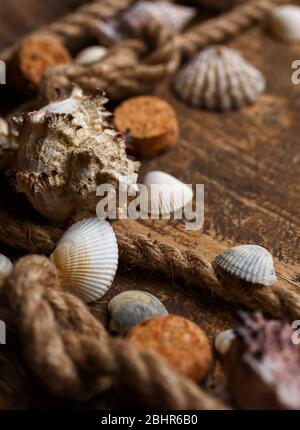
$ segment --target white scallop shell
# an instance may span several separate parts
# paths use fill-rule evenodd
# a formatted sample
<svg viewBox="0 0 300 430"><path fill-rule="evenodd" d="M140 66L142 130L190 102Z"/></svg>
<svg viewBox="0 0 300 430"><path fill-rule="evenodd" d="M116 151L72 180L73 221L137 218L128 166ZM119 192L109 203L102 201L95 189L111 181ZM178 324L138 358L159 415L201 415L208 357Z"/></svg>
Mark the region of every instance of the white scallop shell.
<svg viewBox="0 0 300 430"><path fill-rule="evenodd" d="M219 355L224 356L226 355L230 348L232 344L232 343L236 336L234 330L232 329L228 329L219 333L215 339L214 345L216 350Z"/></svg>
<svg viewBox="0 0 300 430"><path fill-rule="evenodd" d="M91 46L84 49L76 56L75 61L80 64L83 65L89 65L97 62L101 60L107 53L107 48L106 48L102 46Z"/></svg>
<svg viewBox="0 0 300 430"><path fill-rule="evenodd" d="M160 215L165 216L177 211L184 207L193 200L193 189L173 176L161 171L151 171L145 175L143 183L146 187L147 191L146 195L143 194L143 189L140 190L141 194L142 208L144 204L148 204L148 213L154 216Z"/></svg>
<svg viewBox="0 0 300 430"><path fill-rule="evenodd" d="M251 283L265 285L271 285L277 282L277 279L273 263L272 255L263 247L256 245L242 245L227 250L218 256L216 258L215 262L218 267L236 277Z"/></svg>
<svg viewBox="0 0 300 430"><path fill-rule="evenodd" d="M295 5L283 5L275 8L271 11L267 19L267 27L273 35L284 41L292 43L299 42L300 40L300 7Z"/></svg>
<svg viewBox="0 0 300 430"><path fill-rule="evenodd" d="M12 269L13 265L11 261L5 256L2 254L0 254L0 273L10 273Z"/></svg>
<svg viewBox="0 0 300 430"><path fill-rule="evenodd" d="M193 106L207 109L224 111L239 108L248 103L254 102L257 98L265 89L265 80L262 74L245 60L241 56L237 51L221 46L212 46L200 52L182 69L177 74L174 81L174 89L180 99Z"/></svg>
<svg viewBox="0 0 300 430"><path fill-rule="evenodd" d="M86 302L90 302L95 301L104 295L112 283L117 270L118 262L118 248L116 238L113 230L109 223L104 220L100 220L96 218L90 218L78 222L71 226L64 234L59 241L57 246L50 258L57 268L60 275L62 286L67 290Z"/></svg>

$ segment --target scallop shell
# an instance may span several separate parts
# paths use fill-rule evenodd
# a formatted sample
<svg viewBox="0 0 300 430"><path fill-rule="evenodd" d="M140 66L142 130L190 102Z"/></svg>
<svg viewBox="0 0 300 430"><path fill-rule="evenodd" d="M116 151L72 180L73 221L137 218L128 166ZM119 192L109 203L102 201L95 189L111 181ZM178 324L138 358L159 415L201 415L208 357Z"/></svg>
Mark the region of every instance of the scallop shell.
<svg viewBox="0 0 300 430"><path fill-rule="evenodd" d="M234 330L232 329L228 329L219 333L215 339L214 345L217 352L220 356L225 356L229 350L232 344L232 343L236 336Z"/></svg>
<svg viewBox="0 0 300 430"><path fill-rule="evenodd" d="M50 258L57 268L60 275L62 287L75 295L85 302L89 303L102 297L106 292L112 283L117 270L118 262L118 248L116 238L113 230L108 222L94 218L89 218L78 222L72 225L62 236Z"/></svg>
<svg viewBox="0 0 300 430"><path fill-rule="evenodd" d="M100 23L100 39L107 41L107 40L117 42L133 34L135 35L139 34L144 26L153 19L168 27L172 30L178 32L182 30L196 15L196 9L191 7L176 4L172 4L166 1L137 1L129 10L125 12L118 18L113 18L109 21Z"/></svg>
<svg viewBox="0 0 300 430"><path fill-rule="evenodd" d="M277 279L273 263L272 255L263 247L256 245L242 245L227 250L218 256L216 258L215 262L218 267L234 276L235 277L251 283L269 286L277 282Z"/></svg>
<svg viewBox="0 0 300 430"><path fill-rule="evenodd" d="M75 61L80 64L83 65L89 65L95 63L99 61L105 56L107 52L107 48L106 48L102 46L91 46L84 49L76 56Z"/></svg>
<svg viewBox="0 0 300 430"><path fill-rule="evenodd" d="M295 5L283 5L275 8L271 11L267 19L267 27L273 35L282 40L291 43L300 42L300 7Z"/></svg>
<svg viewBox="0 0 300 430"><path fill-rule="evenodd" d="M151 171L146 174L143 182L147 189L147 195L143 195L142 189L141 194L142 207L148 206L148 213L155 216L160 215L168 215L179 210L192 201L193 197L193 192L191 188L173 176L161 171ZM162 188L158 189L153 188L152 185L158 185Z"/></svg>
<svg viewBox="0 0 300 430"><path fill-rule="evenodd" d="M111 317L110 322L110 330L119 334L125 334L135 325L144 320L156 316L168 315L168 311L158 298L148 292L135 290L128 290L117 295L108 303L108 311Z"/></svg>
<svg viewBox="0 0 300 430"><path fill-rule="evenodd" d="M10 273L12 269L13 265L11 261L5 256L2 254L0 254L0 273Z"/></svg>
<svg viewBox="0 0 300 430"><path fill-rule="evenodd" d="M237 51L221 46L212 46L202 51L190 62L182 69L178 72L174 82L174 89L180 99L195 107L223 111L239 108L247 104L255 101L265 88L265 80L262 74L245 60L241 56Z"/></svg>

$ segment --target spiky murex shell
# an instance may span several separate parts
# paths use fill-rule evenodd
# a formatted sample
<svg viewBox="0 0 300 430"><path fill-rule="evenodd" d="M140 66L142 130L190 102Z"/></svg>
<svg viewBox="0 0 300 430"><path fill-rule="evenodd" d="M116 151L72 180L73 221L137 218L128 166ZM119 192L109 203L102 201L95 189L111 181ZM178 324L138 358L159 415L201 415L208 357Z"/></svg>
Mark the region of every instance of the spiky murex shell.
<svg viewBox="0 0 300 430"><path fill-rule="evenodd" d="M96 206L99 200L96 196L97 187L103 183L110 183L118 189L119 179L125 176L131 176L136 181L138 167L136 163L128 159L125 150L125 139L123 134L117 132L110 127L108 121L111 114L103 107L108 100L99 92L92 96L84 96L77 89L68 99L61 102L53 103L37 111L29 113L23 115L23 122L20 130L18 155L15 169L16 187L17 192L23 192L34 207L48 219L61 222L76 214L77 218L81 212L86 216L88 212L95 216Z"/></svg>

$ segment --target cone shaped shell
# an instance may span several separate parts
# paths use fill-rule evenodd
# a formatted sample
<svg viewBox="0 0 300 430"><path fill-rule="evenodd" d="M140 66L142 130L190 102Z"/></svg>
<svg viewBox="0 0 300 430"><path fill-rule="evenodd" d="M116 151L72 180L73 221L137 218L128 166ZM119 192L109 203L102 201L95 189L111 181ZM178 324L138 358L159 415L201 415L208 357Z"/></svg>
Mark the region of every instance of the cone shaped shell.
<svg viewBox="0 0 300 430"><path fill-rule="evenodd" d="M12 269L13 265L11 261L5 256L1 254L0 255L0 273L10 273Z"/></svg>
<svg viewBox="0 0 300 430"><path fill-rule="evenodd" d="M224 356L228 353L233 341L236 337L235 333L233 329L228 329L219 333L215 339L214 345L217 352L220 356Z"/></svg>
<svg viewBox="0 0 300 430"><path fill-rule="evenodd" d="M221 46L214 46L206 49L195 56L193 60L180 70L175 78L174 84L174 88L179 98L191 106L212 110L223 111L240 108L246 104L254 102L257 98L265 89L265 80L262 74L245 60L240 55L237 51Z"/></svg>
<svg viewBox="0 0 300 430"><path fill-rule="evenodd" d="M92 302L102 297L106 292L112 283L118 266L118 248L116 238L113 230L107 221L91 218L80 221L69 228L62 237L50 258L57 268L60 275L62 286L67 290L86 302Z"/></svg>
<svg viewBox="0 0 300 430"><path fill-rule="evenodd" d="M271 285L277 282L277 279L273 263L272 255L263 247L256 245L242 245L227 250L218 256L216 258L215 262L218 267L226 272L230 273L232 276L251 283L265 285Z"/></svg>
<svg viewBox="0 0 300 430"><path fill-rule="evenodd" d="M168 315L168 311L158 298L147 292L135 290L128 290L130 291L125 291L115 296L108 304L108 311L111 317L110 326L111 331L121 334L127 333L133 326L146 319L156 316Z"/></svg>
<svg viewBox="0 0 300 430"><path fill-rule="evenodd" d="M143 202L147 200L148 206L148 213L155 215L167 215L177 211L187 205L193 198L193 192L191 188L171 175L168 174L161 171L151 171L145 175L143 183L147 188L147 195L142 197Z"/></svg>
<svg viewBox="0 0 300 430"><path fill-rule="evenodd" d="M271 11L268 17L267 22L267 27L271 33L281 40L291 43L300 42L300 7L295 5L283 5L275 8Z"/></svg>

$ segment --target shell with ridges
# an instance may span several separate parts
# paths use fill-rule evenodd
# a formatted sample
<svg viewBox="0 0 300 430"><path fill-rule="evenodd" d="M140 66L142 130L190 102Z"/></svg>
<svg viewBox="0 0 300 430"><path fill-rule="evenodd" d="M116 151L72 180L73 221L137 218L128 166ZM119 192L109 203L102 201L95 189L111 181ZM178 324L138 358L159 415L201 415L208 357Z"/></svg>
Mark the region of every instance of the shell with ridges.
<svg viewBox="0 0 300 430"><path fill-rule="evenodd" d="M214 344L215 348L217 352L220 356L225 356L229 350L233 341L236 337L235 333L233 329L228 329L219 333L215 339Z"/></svg>
<svg viewBox="0 0 300 430"><path fill-rule="evenodd" d="M125 136L111 128L109 123L110 113L103 107L107 100L100 91L92 96L83 96L81 89L75 89L67 99L51 103L38 111L24 114L18 138L19 146L15 168L17 192L25 193L29 201L42 215L54 221L62 222L76 214L77 219L95 214L97 204L99 200L96 195L97 187L104 183L112 184L118 191L119 181L124 177L131 177L134 184L137 177L138 164L127 158L125 147Z"/></svg>
<svg viewBox="0 0 300 430"><path fill-rule="evenodd" d="M12 269L13 265L11 261L5 256L2 254L0 254L0 273L10 273Z"/></svg>
<svg viewBox="0 0 300 430"><path fill-rule="evenodd" d="M168 315L168 311L158 298L148 292L135 290L128 290L117 295L108 303L108 311L111 317L110 322L110 331L121 334L125 334L135 325L144 320L156 316Z"/></svg>
<svg viewBox="0 0 300 430"><path fill-rule="evenodd" d="M295 43L300 41L300 7L295 5L282 5L273 9L270 13L267 18L267 27L273 35L283 41L291 43Z"/></svg>
<svg viewBox="0 0 300 430"><path fill-rule="evenodd" d="M193 192L191 188L173 176L161 171L151 171L146 174L144 178L143 183L147 188L148 193L145 197L141 191L142 200L141 200L148 204L148 213L155 215L168 215L179 210L192 201L193 197ZM163 187L158 189L151 186L156 185Z"/></svg>
<svg viewBox="0 0 300 430"><path fill-rule="evenodd" d="M221 46L213 46L205 49L198 54L184 67L178 73L175 77L174 86L175 91L179 98L192 106L212 110L223 111L240 108L246 104L254 102L265 89L265 80L262 74L245 60L241 56L237 51Z"/></svg>
<svg viewBox="0 0 300 430"><path fill-rule="evenodd" d="M100 39L106 41L108 40L116 42L132 35L138 35L144 26L152 20L155 20L170 28L172 30L178 32L182 30L196 15L196 8L170 3L166 1L138 1L118 18L113 18L109 21L100 23Z"/></svg>
<svg viewBox="0 0 300 430"><path fill-rule="evenodd" d="M104 295L112 283L118 266L118 248L116 238L113 230L108 222L94 218L89 218L78 222L72 225L64 234L59 241L56 248L50 258L57 268L60 276L62 287L77 296L85 302L90 302L95 301Z"/></svg>
<svg viewBox="0 0 300 430"><path fill-rule="evenodd" d="M277 279L274 267L272 255L263 247L256 245L242 245L227 250L215 258L215 262L217 267L229 273L236 278L255 284L265 285L268 286L276 283Z"/></svg>
<svg viewBox="0 0 300 430"><path fill-rule="evenodd" d="M75 61L80 64L85 65L87 65L95 63L99 61L105 56L107 52L107 48L103 46L95 45L97 46L90 46L84 49L76 56Z"/></svg>

